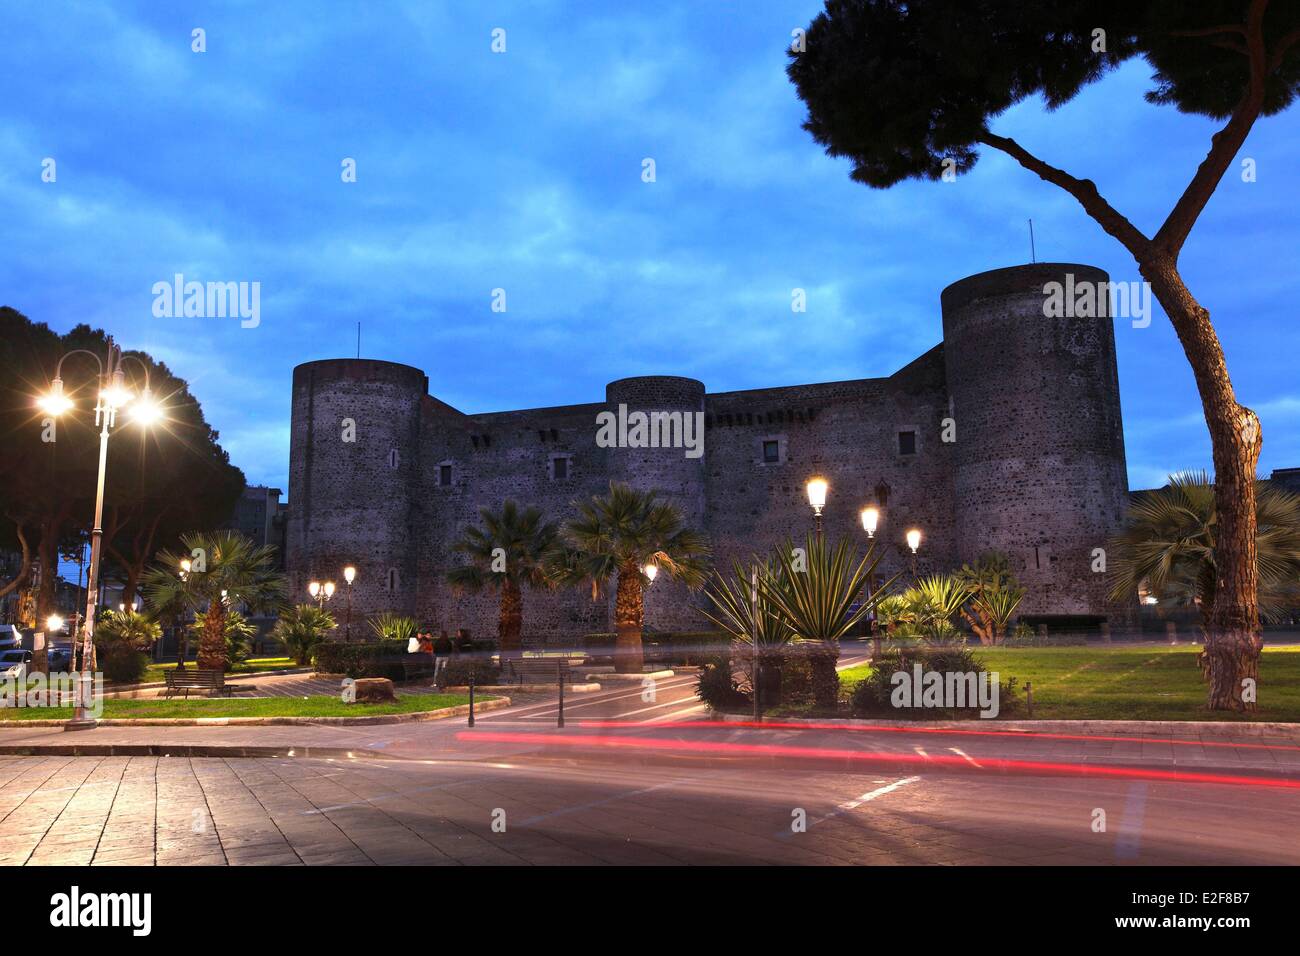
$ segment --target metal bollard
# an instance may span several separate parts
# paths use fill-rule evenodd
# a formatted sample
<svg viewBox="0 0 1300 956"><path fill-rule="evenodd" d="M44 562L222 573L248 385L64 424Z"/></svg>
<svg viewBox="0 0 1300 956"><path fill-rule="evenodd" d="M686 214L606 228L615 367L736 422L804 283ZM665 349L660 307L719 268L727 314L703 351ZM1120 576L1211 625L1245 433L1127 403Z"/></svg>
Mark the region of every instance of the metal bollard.
<svg viewBox="0 0 1300 956"><path fill-rule="evenodd" d="M1027 709L1027 715L1031 720L1033 716L1033 707L1032 682L1027 681L1025 685Z"/></svg>
<svg viewBox="0 0 1300 956"><path fill-rule="evenodd" d="M475 724L474 708L475 696L475 683L473 670L471 670L469 685L469 703L468 726L472 728Z"/></svg>
<svg viewBox="0 0 1300 956"><path fill-rule="evenodd" d="M559 686L559 698L557 718L557 727L562 729L565 725L564 718L564 671L561 660L557 660L557 679Z"/></svg>
<svg viewBox="0 0 1300 956"><path fill-rule="evenodd" d="M1168 621L1166 624L1166 631L1170 645L1176 645L1178 641L1177 638L1177 626L1175 621Z"/></svg>
<svg viewBox="0 0 1300 956"><path fill-rule="evenodd" d="M1108 644L1111 643L1111 628L1109 622L1102 622L1100 625L1101 634L1103 642Z"/></svg>

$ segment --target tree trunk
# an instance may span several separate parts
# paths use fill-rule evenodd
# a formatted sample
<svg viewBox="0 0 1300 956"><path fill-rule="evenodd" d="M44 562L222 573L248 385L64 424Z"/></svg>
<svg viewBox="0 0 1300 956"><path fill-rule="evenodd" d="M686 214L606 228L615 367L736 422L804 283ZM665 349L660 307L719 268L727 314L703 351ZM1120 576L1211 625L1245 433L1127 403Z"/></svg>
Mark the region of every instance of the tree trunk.
<svg viewBox="0 0 1300 956"><path fill-rule="evenodd" d="M211 602L203 620L202 634L197 659L197 668L225 671L227 662L227 648L224 630L225 620L225 610L220 599Z"/></svg>
<svg viewBox="0 0 1300 956"><path fill-rule="evenodd" d="M839 655L839 646L837 641L821 641L809 648L809 660L811 669L814 704L820 712L833 712L838 708L839 694L839 681L836 667Z"/></svg>
<svg viewBox="0 0 1300 956"><path fill-rule="evenodd" d="M1191 296L1171 259L1158 257L1142 265L1141 271L1174 326L1194 374L1210 434L1215 475L1216 532L1214 549L1217 574L1213 605L1205 619L1205 657L1209 684L1208 707L1214 710L1256 711L1253 693L1242 699L1247 680L1257 684L1262 639L1257 599L1258 575L1256 544L1256 468L1263 439L1257 415L1236 401L1219 341L1206 310Z"/></svg>
<svg viewBox="0 0 1300 956"><path fill-rule="evenodd" d="M629 562L620 567L618 572L615 611L616 632L615 663L616 671L620 673L640 673L645 669L642 645L643 611L643 599L639 566L634 562Z"/></svg>
<svg viewBox="0 0 1300 956"><path fill-rule="evenodd" d="M521 596L519 583L505 576L501 584L498 629L499 648L503 659L508 656L517 657L521 655L521 637L522 617Z"/></svg>

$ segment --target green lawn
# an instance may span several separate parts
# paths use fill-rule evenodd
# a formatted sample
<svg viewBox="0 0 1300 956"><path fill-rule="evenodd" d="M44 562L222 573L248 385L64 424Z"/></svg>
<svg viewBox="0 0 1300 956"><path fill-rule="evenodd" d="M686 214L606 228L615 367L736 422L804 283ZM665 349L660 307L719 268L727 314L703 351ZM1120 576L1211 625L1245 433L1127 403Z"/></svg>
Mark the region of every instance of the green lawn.
<svg viewBox="0 0 1300 956"><path fill-rule="evenodd" d="M1261 663L1258 713L1246 716L1205 710L1206 691L1196 660L1199 650L1193 647L1092 647L975 649L978 657L1003 680L1016 676L1021 699L1025 682L1033 682L1034 719L1245 720L1300 722L1300 647L1265 648ZM870 672L868 664L843 670L840 674L841 690L846 694ZM1024 718L1023 708L1011 717Z"/></svg>
<svg viewBox="0 0 1300 956"><path fill-rule="evenodd" d="M106 699L102 718L272 717L277 716L325 717L389 715L443 709L469 703L468 694L402 694L396 703L374 704L346 704L335 696L316 696L301 698L214 699L210 698L172 699ZM71 708L20 707L0 709L0 720L67 719L71 717ZM479 695L479 702L493 698Z"/></svg>
<svg viewBox="0 0 1300 956"><path fill-rule="evenodd" d="M249 659L232 669L229 673L234 674L248 674L289 669L301 666L293 658L285 657L274 657L272 658L257 658ZM165 672L176 669L176 663L151 663L147 669L141 681L145 683L163 681ZM193 662L188 662L186 667L194 667Z"/></svg>

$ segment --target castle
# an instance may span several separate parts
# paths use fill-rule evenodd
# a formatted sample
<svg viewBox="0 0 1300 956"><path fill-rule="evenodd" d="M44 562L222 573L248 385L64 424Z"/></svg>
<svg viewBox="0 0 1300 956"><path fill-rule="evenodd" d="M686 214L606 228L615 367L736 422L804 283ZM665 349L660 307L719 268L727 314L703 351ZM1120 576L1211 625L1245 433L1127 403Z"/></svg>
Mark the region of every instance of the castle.
<svg viewBox="0 0 1300 956"><path fill-rule="evenodd" d="M716 393L690 377L630 377L608 383L603 402L482 414L465 414L429 394L427 376L417 368L385 361L341 359L307 362L294 369L286 559L293 593L304 595L312 577L338 581L333 610L343 611L343 566L359 569L350 596L354 629L368 615L391 609L438 628L468 627L475 637L496 636L496 593L455 594L446 581L446 570L462 558L450 548L483 507L508 499L538 506L555 522L572 516L571 501L607 491L611 479L661 491L679 506L689 524L708 533L719 568L811 530L813 520L804 485L815 474L829 481L824 531L868 545L858 514L867 503L881 506L877 543L883 573L947 571L991 549L1005 553L1028 592L1020 611L1026 620L1086 626L1124 613L1109 603L1097 552L1121 523L1128 497L1113 327L1104 304L1097 316L1045 316L1044 286L1053 282L1106 282L1104 271L1084 265L1038 263L980 273L956 282L942 292L943 341L889 377ZM611 596L595 604L585 589L524 593L524 638L568 643L578 634L612 631ZM703 424L703 455L680 447L629 447L645 443L597 441L598 431L619 409L674 413ZM647 630L700 630L705 626L685 589L661 577L646 592ZM915 557L903 541L913 526L924 535Z"/></svg>

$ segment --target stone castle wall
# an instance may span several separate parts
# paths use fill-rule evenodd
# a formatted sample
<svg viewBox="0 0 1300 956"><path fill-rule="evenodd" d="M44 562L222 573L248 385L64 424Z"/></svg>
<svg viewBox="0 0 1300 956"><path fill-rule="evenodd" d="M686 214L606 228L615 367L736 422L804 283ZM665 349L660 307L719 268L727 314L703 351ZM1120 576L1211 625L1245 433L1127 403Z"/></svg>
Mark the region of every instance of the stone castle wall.
<svg viewBox="0 0 1300 956"><path fill-rule="evenodd" d="M314 575L339 580L346 562L360 569L354 591L354 620L383 609L412 614L434 628L468 627L477 637L496 634L496 594L457 594L444 582L447 569L462 559L450 549L481 509L509 499L538 506L557 523L572 516L572 501L604 492L612 479L660 490L709 536L719 566L766 551L788 537L801 538L813 528L804 483L816 473L829 480L825 532L867 544L858 511L869 502L883 505L877 543L882 575L913 572L903 534L912 526L924 533L916 572L946 570L991 548L1003 549L1030 590L1026 613L1103 616L1109 613L1101 577L1088 567L1091 554L1119 525L1127 495L1113 333L1109 318L1046 319L1042 309L1043 283L1070 273L1098 281L1106 275L1085 265L1039 264L981 274L951 285L942 295L945 341L889 377L708 394L702 382L668 375L611 381L603 402L468 416L429 395L425 374L409 366L366 360L310 362L295 369L287 557L295 590ZM705 414L704 456L690 458L679 448L600 448L596 442L598 415L623 403L630 409ZM578 634L612 630L611 594L593 604L589 592L525 593L525 636L564 643ZM646 593L646 626L653 630L705 628L683 589L660 578ZM339 439L345 417L356 421L355 442ZM778 461L765 461L764 442L777 442ZM900 432L914 435L914 454L900 446ZM945 419L957 438L944 442Z"/></svg>

